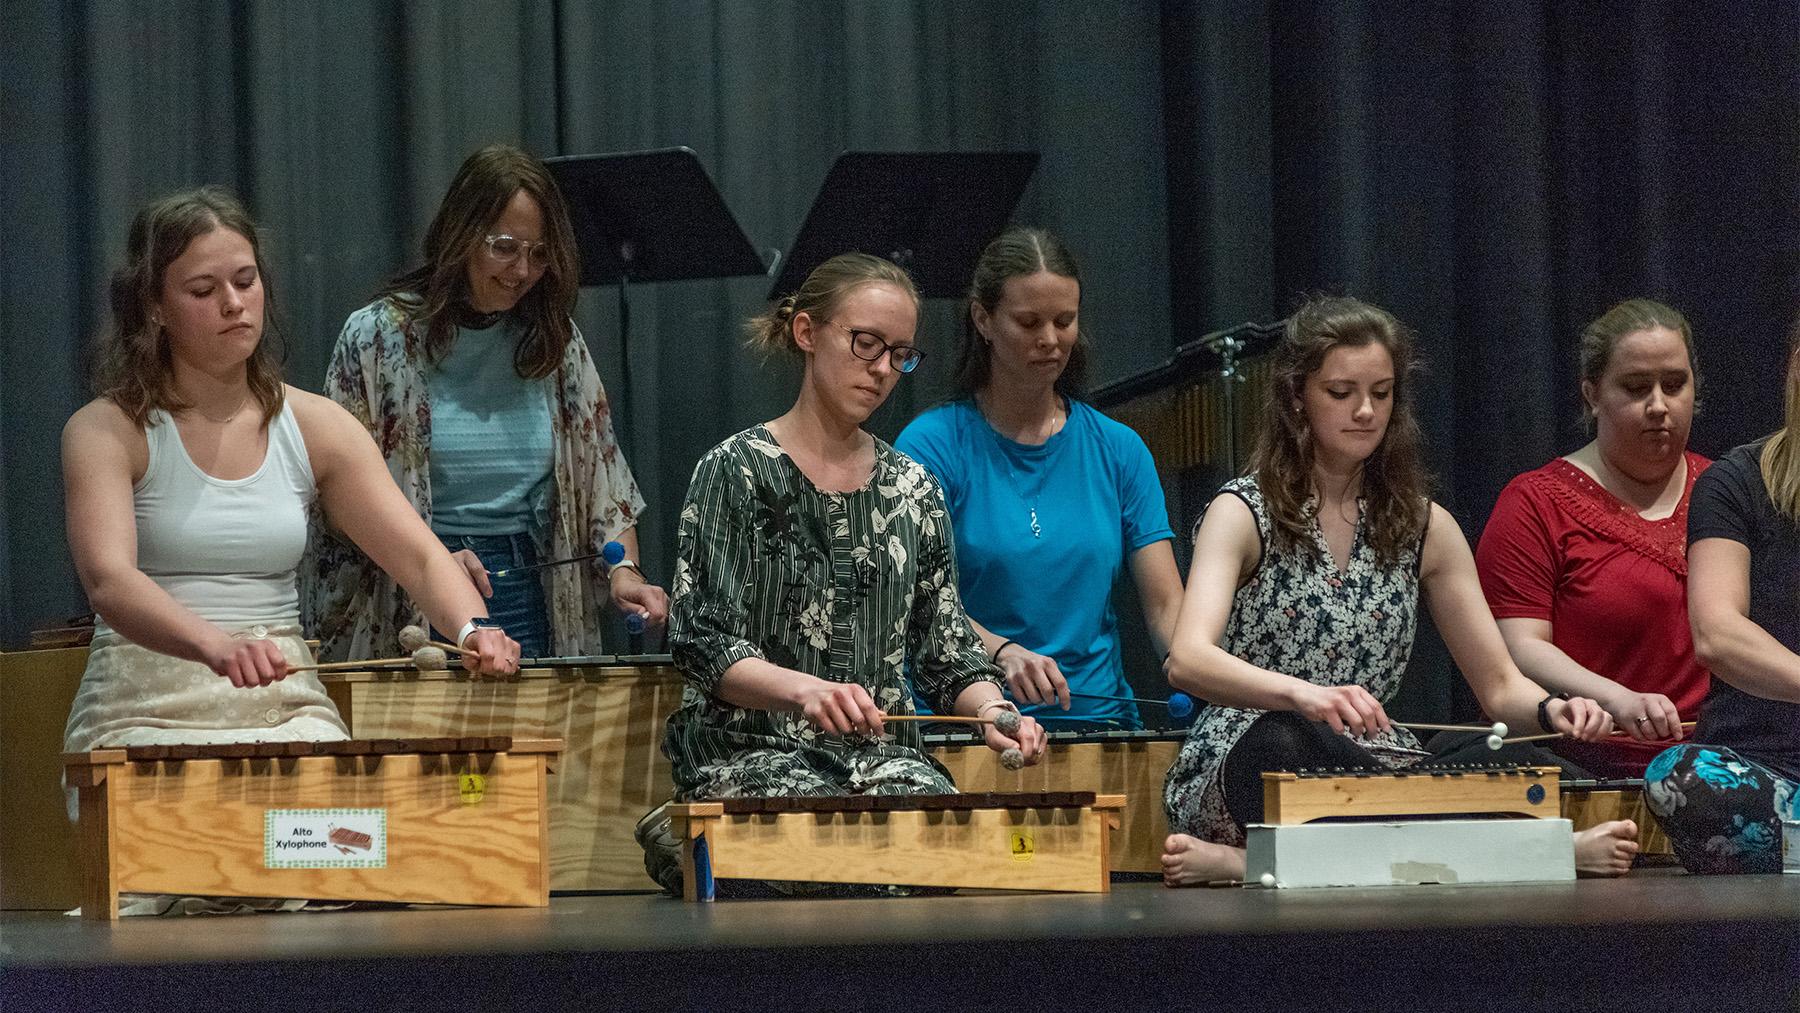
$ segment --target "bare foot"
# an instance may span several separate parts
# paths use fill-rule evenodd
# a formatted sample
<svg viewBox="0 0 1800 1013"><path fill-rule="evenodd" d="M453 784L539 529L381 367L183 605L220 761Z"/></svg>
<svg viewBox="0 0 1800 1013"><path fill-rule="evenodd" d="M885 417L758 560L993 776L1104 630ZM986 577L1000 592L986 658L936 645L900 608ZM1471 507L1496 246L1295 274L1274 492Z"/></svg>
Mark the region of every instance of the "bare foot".
<svg viewBox="0 0 1800 1013"><path fill-rule="evenodd" d="M1607 877L1622 876L1630 870L1633 858L1639 851L1637 825L1629 819L1602 823L1574 835L1575 865L1579 874Z"/></svg>
<svg viewBox="0 0 1800 1013"><path fill-rule="evenodd" d="M1245 874L1245 853L1243 849L1206 842L1187 834L1171 834L1166 838L1161 861L1165 885L1169 887L1185 887L1220 881L1241 881Z"/></svg>

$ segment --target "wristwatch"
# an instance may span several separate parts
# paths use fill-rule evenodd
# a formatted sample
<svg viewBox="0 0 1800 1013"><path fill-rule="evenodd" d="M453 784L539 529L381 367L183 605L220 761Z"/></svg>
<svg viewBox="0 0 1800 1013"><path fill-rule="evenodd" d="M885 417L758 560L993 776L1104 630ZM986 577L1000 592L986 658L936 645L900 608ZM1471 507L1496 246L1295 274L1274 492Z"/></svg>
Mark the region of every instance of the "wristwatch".
<svg viewBox="0 0 1800 1013"><path fill-rule="evenodd" d="M1570 695L1565 692L1548 695L1538 704L1537 713L1537 718L1541 728L1547 733L1552 733L1556 731L1551 724L1548 709L1549 704L1554 700L1562 700L1566 701L1570 699Z"/></svg>
<svg viewBox="0 0 1800 1013"><path fill-rule="evenodd" d="M501 629L500 624L487 617L476 617L466 622L459 632L456 641L458 647L465 647L468 637L478 630L485 629Z"/></svg>

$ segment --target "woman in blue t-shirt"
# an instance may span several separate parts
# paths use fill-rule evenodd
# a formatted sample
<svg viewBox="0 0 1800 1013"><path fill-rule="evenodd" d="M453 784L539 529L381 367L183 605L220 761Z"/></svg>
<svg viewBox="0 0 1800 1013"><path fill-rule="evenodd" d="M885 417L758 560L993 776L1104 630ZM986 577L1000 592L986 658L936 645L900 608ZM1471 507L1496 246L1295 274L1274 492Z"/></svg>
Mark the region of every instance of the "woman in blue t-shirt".
<svg viewBox="0 0 1800 1013"><path fill-rule="evenodd" d="M1129 564L1158 654L1167 650L1183 596L1163 494L1149 451L1137 434L1079 400L1086 381L1087 345L1079 324L1081 288L1076 262L1062 242L1045 230L1012 227L987 246L975 269L955 383L957 398L920 415L901 433L896 446L935 473L942 486L952 518L962 597L991 657L1004 673L1010 694L1036 714L1058 705L1070 715L1134 728L1141 725L1124 673L1111 589L1122 565Z"/></svg>
<svg viewBox="0 0 1800 1013"><path fill-rule="evenodd" d="M1694 482L1688 517L1688 608L1697 657L1714 676L1691 741L1659 753L1645 772L1646 796L1683 865L1694 873L1778 872L1782 869L1782 820L1800 820L1800 613L1794 603L1800 600L1800 325L1798 321L1789 340L1785 426L1767 439L1732 449Z"/></svg>

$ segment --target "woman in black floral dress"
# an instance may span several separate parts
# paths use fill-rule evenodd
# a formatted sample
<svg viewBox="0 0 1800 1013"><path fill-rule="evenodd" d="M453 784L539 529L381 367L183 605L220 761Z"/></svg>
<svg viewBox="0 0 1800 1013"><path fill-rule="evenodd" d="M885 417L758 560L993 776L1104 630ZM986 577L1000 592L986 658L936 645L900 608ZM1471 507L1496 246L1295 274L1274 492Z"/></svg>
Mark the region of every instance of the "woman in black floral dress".
<svg viewBox="0 0 1800 1013"><path fill-rule="evenodd" d="M913 345L920 298L906 272L880 258L850 253L816 268L797 293L749 324L753 345L799 352L806 366L799 398L789 413L730 437L699 460L680 518L669 639L672 654L687 683L682 704L669 720L663 746L672 763L677 797L685 801L744 796L943 793L956 791L946 771L922 750L916 722L884 726L882 715L912 713L913 685L939 713L981 716L1011 705L959 599L948 516L938 484L923 467L860 428L923 355ZM1042 731L1028 716L1015 739L985 725L987 744L996 751L1017 747L1033 763L1045 747ZM654 877L679 874L658 856L658 820L639 826Z"/></svg>
<svg viewBox="0 0 1800 1013"><path fill-rule="evenodd" d="M1382 706L1397 692L1412 646L1421 588L1448 647L1487 713L1515 728L1555 730L1586 741L1609 735L1612 719L1591 700L1548 696L1513 665L1481 593L1469 547L1454 519L1429 499L1411 409L1411 343L1406 328L1385 311L1350 298L1314 299L1294 314L1275 356L1274 390L1247 475L1225 485L1196 528L1194 560L1166 674L1174 687L1212 702L1198 717L1164 787L1170 829L1163 860L1165 880L1171 886L1243 877L1243 825L1262 821L1262 771L1303 767L1404 767L1429 756L1409 731L1393 727ZM1622 820L1576 835L1576 864L1587 872L1623 873L1636 849L1636 826Z"/></svg>

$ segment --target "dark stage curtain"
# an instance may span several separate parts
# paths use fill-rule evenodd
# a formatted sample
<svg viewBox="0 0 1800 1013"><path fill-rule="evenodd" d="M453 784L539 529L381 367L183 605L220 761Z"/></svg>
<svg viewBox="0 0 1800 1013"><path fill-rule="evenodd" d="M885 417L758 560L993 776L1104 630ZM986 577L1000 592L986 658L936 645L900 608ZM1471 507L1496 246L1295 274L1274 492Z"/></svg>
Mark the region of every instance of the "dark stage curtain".
<svg viewBox="0 0 1800 1013"><path fill-rule="evenodd" d="M1097 337L1099 382L1147 368L1176 344L1226 324L1282 316L1305 291L1345 291L1385 304L1418 330L1427 365L1419 407L1442 497L1473 538L1506 479L1580 443L1573 340L1582 323L1626 295L1660 295L1694 319L1706 381L1695 447L1716 454L1777 424L1779 337L1800 296L1800 8L1771 2L1732 5L1127 3L1037 0L969 5L848 0L332 4L151 0L83 5L10 4L1 38L0 251L0 458L6 482L0 528L0 641L83 607L62 536L56 432L88 394L86 347L103 320L103 285L133 208L151 195L212 180L235 187L263 220L293 384L316 390L337 329L385 275L407 264L456 164L482 142L511 140L546 155L684 145L696 149L757 247L786 247L832 157L842 149L1040 149L1044 159L1017 217L1061 230L1085 262L1084 322ZM697 456L726 435L784 409L793 392L793 368L742 351L736 322L760 307L764 281L745 279L633 289L632 396L619 418L651 510L643 523L647 567L667 575L675 511ZM922 326L931 357L874 421L884 437L946 392L958 319L952 306L932 305ZM587 289L577 317L615 394L621 378L613 289ZM1452 708L1449 663L1426 637L1401 710L1420 715ZM1133 681L1160 694L1155 660L1139 635L1130 653Z"/></svg>

